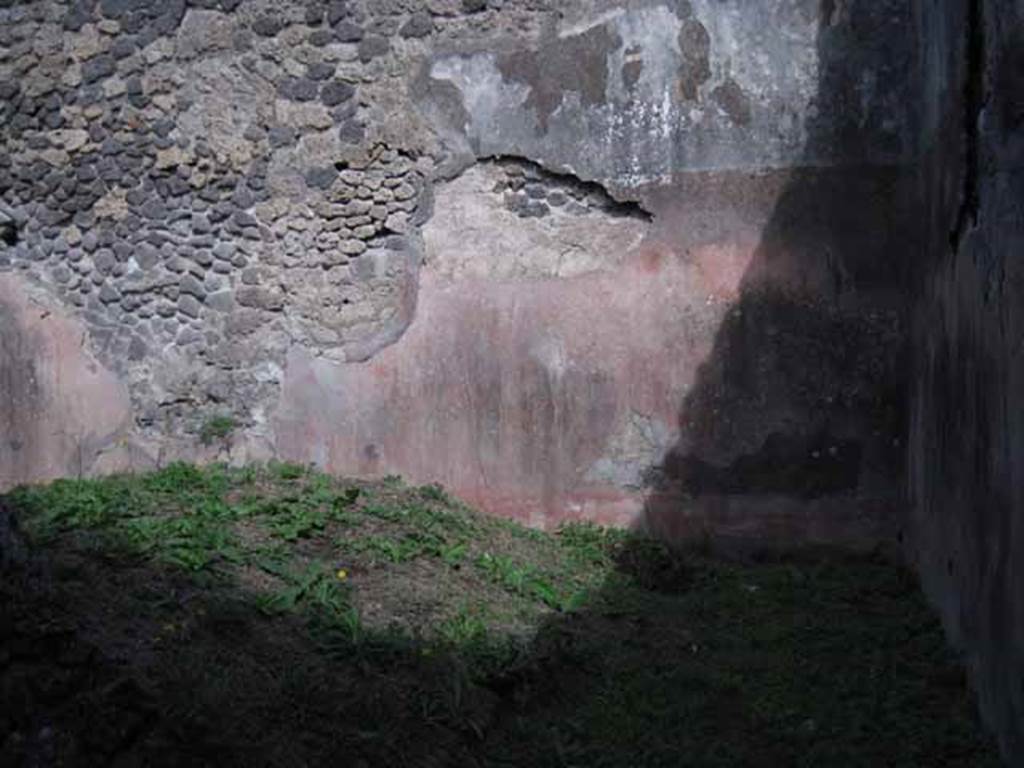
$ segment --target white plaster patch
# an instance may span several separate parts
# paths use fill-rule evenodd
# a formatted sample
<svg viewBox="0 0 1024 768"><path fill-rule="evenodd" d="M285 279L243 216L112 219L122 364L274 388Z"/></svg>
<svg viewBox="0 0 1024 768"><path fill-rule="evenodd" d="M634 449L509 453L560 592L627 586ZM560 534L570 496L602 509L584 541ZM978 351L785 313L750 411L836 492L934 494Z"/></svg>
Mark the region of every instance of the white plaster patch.
<svg viewBox="0 0 1024 768"><path fill-rule="evenodd" d="M508 82L502 76L496 65L493 54L482 53L469 56L451 56L435 62L431 69L431 78L452 82L461 92L467 112L473 116L473 125L467 127L471 135L485 135L490 131L496 132L508 126L509 121L525 121L527 110L522 108L531 91L527 86Z"/></svg>
<svg viewBox="0 0 1024 768"><path fill-rule="evenodd" d="M586 18L573 24L563 27L559 32L559 37L563 39L581 35L593 29L624 16L628 12L624 9L615 9L602 13L595 17Z"/></svg>
<svg viewBox="0 0 1024 768"><path fill-rule="evenodd" d="M530 350L530 356L545 369L549 378L555 382L559 382L571 366L563 340L552 334L543 337L536 342Z"/></svg>
<svg viewBox="0 0 1024 768"><path fill-rule="evenodd" d="M673 91L681 57L678 40L681 23L676 15L663 6L644 8L616 15L611 20L622 44L608 55L608 70L609 96L623 100L637 100L659 106ZM623 68L631 52L643 64L637 82L629 89L623 80Z"/></svg>

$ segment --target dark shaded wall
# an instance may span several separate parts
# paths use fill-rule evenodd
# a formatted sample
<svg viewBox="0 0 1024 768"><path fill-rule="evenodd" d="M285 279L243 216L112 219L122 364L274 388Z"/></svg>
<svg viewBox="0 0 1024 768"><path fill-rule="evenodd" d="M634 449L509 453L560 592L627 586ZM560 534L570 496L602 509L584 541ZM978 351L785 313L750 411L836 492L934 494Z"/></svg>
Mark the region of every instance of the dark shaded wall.
<svg viewBox="0 0 1024 768"><path fill-rule="evenodd" d="M926 4L923 9L927 105L923 135L931 141L922 173L922 196L928 203L929 244L918 260L913 307L915 360L909 429L910 549L930 596L939 606L952 639L966 651L985 717L996 730L1009 765L1024 765L1024 260L1024 30L1021 3L994 0Z"/></svg>
<svg viewBox="0 0 1024 768"><path fill-rule="evenodd" d="M895 545L903 525L907 378L907 293L913 277L911 255L923 251L925 233L920 215L918 123L931 96L920 88L926 36L918 33L923 15L921 3L863 1L806 4L807 13L814 12L816 73L802 151L774 200L730 307L716 331L714 344L678 409L678 441L651 472L644 517L648 529L671 540L705 536L727 551L811 541L886 548ZM897 111L881 83L900 82L901 111ZM900 135L885 128L898 122Z"/></svg>

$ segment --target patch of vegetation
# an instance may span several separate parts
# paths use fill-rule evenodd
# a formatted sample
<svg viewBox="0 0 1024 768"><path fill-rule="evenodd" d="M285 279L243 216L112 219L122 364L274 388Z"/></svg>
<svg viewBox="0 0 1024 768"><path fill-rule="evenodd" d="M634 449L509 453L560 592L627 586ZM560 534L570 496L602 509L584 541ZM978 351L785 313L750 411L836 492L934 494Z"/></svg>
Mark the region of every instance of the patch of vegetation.
<svg viewBox="0 0 1024 768"><path fill-rule="evenodd" d="M878 558L815 550L753 564L723 562L624 532L578 522L550 534L477 515L438 486L406 487L398 477L378 482L345 482L299 464L240 467L173 465L149 474L65 481L13 491L0 502L0 514L13 514L48 576L38 580L39 566L1 573L0 596L12 614L0 639L12 663L0 669L0 712L17 713L0 720L0 763L17 765L7 747L47 723L67 765L108 764L112 747L135 764L329 765L342 753L354 764L436 766L994 766L999 764L977 723L962 669L908 572ZM97 722L125 723L131 739L100 734ZM28 649L39 648L28 675L18 672ZM69 636L89 649L68 655Z"/></svg>
<svg viewBox="0 0 1024 768"><path fill-rule="evenodd" d="M462 606L455 615L441 622L438 627L438 637L442 643L457 649L471 647L477 644L487 643L488 635L488 628L487 623L481 611Z"/></svg>
<svg viewBox="0 0 1024 768"><path fill-rule="evenodd" d="M601 527L591 523L575 522L563 526L556 534L559 542L571 558L577 562L599 566L608 566L610 559L610 553L623 542L631 539L624 531Z"/></svg>
<svg viewBox="0 0 1024 768"><path fill-rule="evenodd" d="M300 479L312 471L310 468L294 463L272 461L267 466L267 473L271 479L282 481L292 481Z"/></svg>
<svg viewBox="0 0 1024 768"><path fill-rule="evenodd" d="M234 417L229 415L217 415L209 418L202 424L199 434L200 442L204 445L210 446L215 442L219 441L223 443L227 441L239 424Z"/></svg>
<svg viewBox="0 0 1024 768"><path fill-rule="evenodd" d="M549 607L561 610L565 604L552 582L544 573L528 564L519 564L506 555L494 555L486 551L476 559L475 565L493 581L514 595L539 600Z"/></svg>
<svg viewBox="0 0 1024 768"><path fill-rule="evenodd" d="M330 620L342 620L353 610L349 597L349 586L342 570L336 570L321 562L313 562L298 572L264 562L263 567L282 578L286 586L282 590L257 595L256 604L266 613L290 612L304 606L322 614Z"/></svg>
<svg viewBox="0 0 1024 768"><path fill-rule="evenodd" d="M260 517L268 531L276 537L292 543L324 532L330 522L342 523L355 519L346 512L358 497L359 489L347 489L340 491L325 483L323 476L314 476L313 480L300 493L286 494L275 498L258 501L246 507L249 515Z"/></svg>

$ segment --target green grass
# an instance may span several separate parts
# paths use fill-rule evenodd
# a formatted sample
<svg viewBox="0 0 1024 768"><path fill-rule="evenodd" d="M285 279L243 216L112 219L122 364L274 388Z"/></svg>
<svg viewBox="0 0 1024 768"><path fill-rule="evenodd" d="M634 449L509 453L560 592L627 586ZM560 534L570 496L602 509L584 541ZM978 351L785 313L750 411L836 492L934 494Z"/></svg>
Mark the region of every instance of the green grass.
<svg viewBox="0 0 1024 768"><path fill-rule="evenodd" d="M337 572L324 562L313 562L300 571L291 571L286 566L264 563L263 567L283 580L286 586L279 591L257 595L256 601L261 610L271 614L297 610L301 606L305 606L333 620L342 620L352 609L349 597L348 585L337 577Z"/></svg>
<svg viewBox="0 0 1024 768"><path fill-rule="evenodd" d="M620 531L577 523L548 534L478 515L437 486L408 487L397 477L367 483L331 478L305 466L274 463L236 469L175 464L152 474L66 481L17 490L4 498L34 549L58 573L56 593L3 586L31 623L43 604L75 626L102 626L99 656L137 649L125 668L157 690L161 724L132 748L143 765L160 763L145 750L202 750L184 762L235 765L326 764L342 754L368 765L607 766L996 766L991 746L979 728L962 670L908 572L878 558L818 550L749 564L720 561Z"/></svg>
<svg viewBox="0 0 1024 768"><path fill-rule="evenodd" d="M227 440L238 426L237 422L234 417L227 415L218 415L210 418L205 421L200 428L199 437L202 444L208 446L217 441L223 442Z"/></svg>
<svg viewBox="0 0 1024 768"><path fill-rule="evenodd" d="M559 594L551 579L543 572L528 564L519 564L506 555L493 555L486 551L475 560L476 567L490 579L513 595L523 598L537 600L552 608L561 610L569 605L570 601Z"/></svg>

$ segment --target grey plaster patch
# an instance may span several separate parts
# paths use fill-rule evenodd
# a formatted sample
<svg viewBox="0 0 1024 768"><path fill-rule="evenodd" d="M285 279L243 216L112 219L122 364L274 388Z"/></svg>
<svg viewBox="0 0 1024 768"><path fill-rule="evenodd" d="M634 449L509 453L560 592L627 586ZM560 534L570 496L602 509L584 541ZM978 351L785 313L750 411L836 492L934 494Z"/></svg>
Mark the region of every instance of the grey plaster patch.
<svg viewBox="0 0 1024 768"><path fill-rule="evenodd" d="M892 117L911 108L898 70L880 73L877 56L853 87L860 101L829 113L828 100L843 98L840 93L819 95L818 16L791 5L783 9L728 0L721 3L698 0L688 4L640 3L576 12L560 29L533 40L506 40L514 52L464 51L436 55L428 74L436 81L455 87L461 99L455 107L450 92L443 92L444 106L426 89L417 94L425 112L446 134L461 133L466 145L460 148L458 137L449 142L458 152L468 149L478 156L524 155L623 192L666 182L681 172L789 166L794 163L829 164L843 161L844 144L808 144L808 131L822 132L820 124L859 109L864 140L847 151L880 162L907 162L915 144ZM892 33L907 11L892 8ZM570 57L587 76L566 64Z"/></svg>
<svg viewBox="0 0 1024 768"><path fill-rule="evenodd" d="M630 412L624 416L623 422L605 447L605 454L588 468L585 475L587 481L612 485L618 487L640 490L647 485L649 468L657 464L672 445L673 431L659 420L636 412Z"/></svg>

